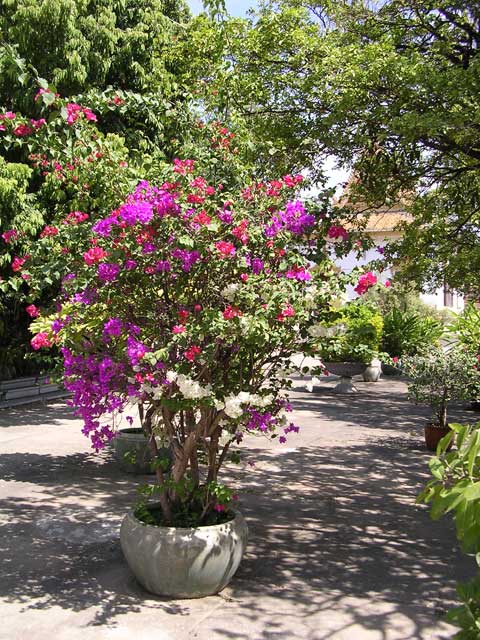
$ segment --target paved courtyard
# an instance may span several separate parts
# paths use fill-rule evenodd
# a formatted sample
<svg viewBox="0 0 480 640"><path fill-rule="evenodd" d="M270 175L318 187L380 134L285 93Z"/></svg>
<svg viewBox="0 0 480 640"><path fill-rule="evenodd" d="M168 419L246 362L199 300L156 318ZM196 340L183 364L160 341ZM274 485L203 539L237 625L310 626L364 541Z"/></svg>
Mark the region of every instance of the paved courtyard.
<svg viewBox="0 0 480 640"><path fill-rule="evenodd" d="M129 572L119 549L118 530L122 517L135 498L137 479L120 471L110 451L92 455L79 422L64 403L36 404L0 412L0 638L15 640L220 640L391 640L451 638L453 629L440 620L443 612L455 599L455 583L474 574L474 561L460 554L450 520L432 523L424 506L415 506L415 498L428 478L428 454L423 445L422 427L429 410L409 404L402 380L387 378L375 384L358 383L359 394L339 397L332 393L333 381L323 381L312 395L297 380L294 401L296 423L302 426L300 436L291 435L287 444L269 443L254 437L248 438L245 460L257 464L228 468L225 475L241 492L240 509L249 522L250 538L247 553L233 582L220 595L198 600L162 600L143 591ZM452 418L475 421L475 413L457 408Z"/></svg>

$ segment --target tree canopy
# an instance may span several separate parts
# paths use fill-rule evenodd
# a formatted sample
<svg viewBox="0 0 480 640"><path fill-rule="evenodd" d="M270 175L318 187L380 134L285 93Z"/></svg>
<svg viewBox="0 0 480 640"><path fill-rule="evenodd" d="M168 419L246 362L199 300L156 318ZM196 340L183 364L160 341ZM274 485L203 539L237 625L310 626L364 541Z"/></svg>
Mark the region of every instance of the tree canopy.
<svg viewBox="0 0 480 640"><path fill-rule="evenodd" d="M390 0L376 4L360 0L322 1L284 0L264 3L256 14L245 20L227 19L221 24L222 37L205 38L205 30L219 30L213 22L202 24L204 51L218 65L205 68L204 95L212 109L228 113L250 131L263 166L279 164L286 170L308 169L314 180L322 177L322 159L331 154L357 174L357 196L372 206L392 202L401 194L410 193L415 221L391 256L403 265L406 276L427 287L446 282L452 287L476 295L480 290L480 278L463 273L467 268L479 273L480 260L479 237L480 216L478 212L480 155L478 132L480 127L480 76L479 71L480 7L457 0Z"/></svg>

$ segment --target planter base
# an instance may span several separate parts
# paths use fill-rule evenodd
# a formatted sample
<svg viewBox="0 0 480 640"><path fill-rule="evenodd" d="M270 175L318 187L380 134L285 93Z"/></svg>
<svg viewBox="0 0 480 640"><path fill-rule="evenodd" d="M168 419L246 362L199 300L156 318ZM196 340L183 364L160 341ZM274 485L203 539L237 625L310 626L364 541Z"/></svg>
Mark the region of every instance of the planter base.
<svg viewBox="0 0 480 640"><path fill-rule="evenodd" d="M346 377L341 377L339 382L333 390L334 393L339 394L347 394L358 393L358 389L353 384L352 378Z"/></svg>
<svg viewBox="0 0 480 640"><path fill-rule="evenodd" d="M132 512L125 516L121 526L120 535L121 547L130 568L141 585L148 591L157 595L179 598L198 598L218 593L230 582L239 565L247 544L248 530L245 520L238 512L231 521L222 524L195 528L158 527L141 523Z"/></svg>

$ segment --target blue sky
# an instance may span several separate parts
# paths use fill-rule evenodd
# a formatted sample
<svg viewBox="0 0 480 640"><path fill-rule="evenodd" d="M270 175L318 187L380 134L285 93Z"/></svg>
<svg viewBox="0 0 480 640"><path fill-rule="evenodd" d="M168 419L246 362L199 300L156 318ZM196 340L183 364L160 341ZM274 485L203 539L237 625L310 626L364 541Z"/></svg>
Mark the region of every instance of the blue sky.
<svg viewBox="0 0 480 640"><path fill-rule="evenodd" d="M230 15L235 16L244 16L250 7L255 7L258 3L254 0L226 0L226 7ZM202 0L187 0L187 2L191 10L195 15L201 12L203 8Z"/></svg>

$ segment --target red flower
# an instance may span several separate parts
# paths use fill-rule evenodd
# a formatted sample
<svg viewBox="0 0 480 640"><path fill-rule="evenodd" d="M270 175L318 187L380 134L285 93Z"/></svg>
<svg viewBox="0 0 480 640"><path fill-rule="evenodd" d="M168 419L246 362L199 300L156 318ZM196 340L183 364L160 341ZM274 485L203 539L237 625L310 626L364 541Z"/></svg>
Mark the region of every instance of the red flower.
<svg viewBox="0 0 480 640"><path fill-rule="evenodd" d="M230 257L234 256L236 251L234 246L233 243L225 241L219 241L215 243L215 246L223 258L224 257Z"/></svg>
<svg viewBox="0 0 480 640"><path fill-rule="evenodd" d="M13 134L20 137L28 136L34 132L34 129L25 124L21 124L14 128L13 130Z"/></svg>
<svg viewBox="0 0 480 640"><path fill-rule="evenodd" d="M342 226L340 225L332 225L329 229L327 233L328 237L332 239L335 239L340 238L344 241L348 240L348 233L346 229Z"/></svg>
<svg viewBox="0 0 480 640"><path fill-rule="evenodd" d="M189 314L188 310L180 310L177 315L179 320L180 324L185 324L189 315Z"/></svg>
<svg viewBox="0 0 480 640"><path fill-rule="evenodd" d="M368 272L360 277L356 286L353 290L359 295L363 295L366 291L377 283L377 278L372 272Z"/></svg>
<svg viewBox="0 0 480 640"><path fill-rule="evenodd" d="M186 359L190 361L191 362L193 362L197 356L201 354L202 350L198 347L196 346L192 346L186 350L184 354Z"/></svg>
<svg viewBox="0 0 480 640"><path fill-rule="evenodd" d="M211 217L205 212L207 211L202 210L202 211L192 219L193 222L202 225L206 225L210 224L211 220Z"/></svg>
<svg viewBox="0 0 480 640"><path fill-rule="evenodd" d="M237 317L241 317L243 314L240 309L234 306L229 305L223 312L223 316L225 320L229 320L234 318Z"/></svg>
<svg viewBox="0 0 480 640"><path fill-rule="evenodd" d="M59 231L58 228L51 226L45 226L45 227L40 234L40 238L49 237L57 235Z"/></svg>
<svg viewBox="0 0 480 640"><path fill-rule="evenodd" d="M94 246L82 255L86 264L91 265L99 262L107 257L108 253L98 246Z"/></svg>

